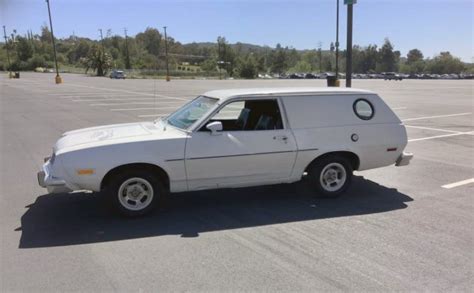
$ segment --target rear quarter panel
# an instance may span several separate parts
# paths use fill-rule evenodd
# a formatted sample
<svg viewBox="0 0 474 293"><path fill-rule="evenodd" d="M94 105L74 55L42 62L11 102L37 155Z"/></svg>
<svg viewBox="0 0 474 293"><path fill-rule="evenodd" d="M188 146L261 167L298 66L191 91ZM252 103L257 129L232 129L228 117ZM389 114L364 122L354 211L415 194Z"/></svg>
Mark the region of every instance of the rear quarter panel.
<svg viewBox="0 0 474 293"><path fill-rule="evenodd" d="M355 153L360 158L360 165L358 170L363 170L385 166L393 164L406 146L407 142L406 130L400 120L381 98L373 94L348 94L344 95L309 96L295 97L282 97L288 121L297 142L299 152L296 161L293 176L300 177L310 162L317 157L329 152L342 151L349 151ZM354 101L361 98L368 100L373 106L375 113L373 118L369 120L362 120L355 115L353 108ZM351 138L352 134L357 134L358 140L354 142ZM396 148L396 151L386 151L390 148Z"/></svg>

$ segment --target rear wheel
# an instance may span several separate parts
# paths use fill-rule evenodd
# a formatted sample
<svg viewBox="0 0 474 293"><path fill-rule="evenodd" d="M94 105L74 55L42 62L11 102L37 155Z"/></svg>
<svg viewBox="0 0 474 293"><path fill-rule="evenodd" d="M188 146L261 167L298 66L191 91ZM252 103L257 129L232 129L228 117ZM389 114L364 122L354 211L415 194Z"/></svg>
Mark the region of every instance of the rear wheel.
<svg viewBox="0 0 474 293"><path fill-rule="evenodd" d="M316 161L308 170L308 175L310 183L317 193L325 197L336 197L345 192L351 183L353 169L349 160L341 156L328 156Z"/></svg>
<svg viewBox="0 0 474 293"><path fill-rule="evenodd" d="M109 201L116 212L124 216L131 217L141 216L151 212L165 195L165 190L159 179L148 171L144 170L133 170L131 171L123 172L117 175L112 179L107 191Z"/></svg>

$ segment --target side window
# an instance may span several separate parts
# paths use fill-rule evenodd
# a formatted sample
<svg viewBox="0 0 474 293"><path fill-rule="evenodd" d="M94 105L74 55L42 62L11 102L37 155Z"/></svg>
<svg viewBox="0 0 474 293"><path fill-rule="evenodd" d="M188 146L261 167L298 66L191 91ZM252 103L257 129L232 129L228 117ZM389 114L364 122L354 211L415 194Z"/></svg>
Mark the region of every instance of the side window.
<svg viewBox="0 0 474 293"><path fill-rule="evenodd" d="M267 99L269 100L249 100L232 102L226 105L207 122L221 121L223 127L223 131L241 131L264 130L270 130L283 129L283 125L279 106L277 100ZM205 125L200 131L206 131Z"/></svg>
<svg viewBox="0 0 474 293"><path fill-rule="evenodd" d="M354 102L353 107L354 113L355 113L357 117L363 120L368 120L372 119L375 113L373 105L367 100L365 99L358 99Z"/></svg>
<svg viewBox="0 0 474 293"><path fill-rule="evenodd" d="M239 102L234 102L227 105L220 110L213 118L213 120L219 120L217 121L228 120L234 120L238 119L239 116L242 111L245 107L245 102L243 101L237 101Z"/></svg>

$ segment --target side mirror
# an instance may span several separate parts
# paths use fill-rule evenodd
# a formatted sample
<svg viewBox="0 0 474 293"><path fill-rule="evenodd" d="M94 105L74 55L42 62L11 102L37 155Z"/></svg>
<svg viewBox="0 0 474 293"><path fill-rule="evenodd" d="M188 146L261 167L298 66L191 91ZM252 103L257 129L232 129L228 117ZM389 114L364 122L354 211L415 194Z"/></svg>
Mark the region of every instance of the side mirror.
<svg viewBox="0 0 474 293"><path fill-rule="evenodd" d="M211 134L214 135L219 134L216 132L222 131L223 127L222 124L223 123L219 121L215 121L206 125L206 128L211 131Z"/></svg>

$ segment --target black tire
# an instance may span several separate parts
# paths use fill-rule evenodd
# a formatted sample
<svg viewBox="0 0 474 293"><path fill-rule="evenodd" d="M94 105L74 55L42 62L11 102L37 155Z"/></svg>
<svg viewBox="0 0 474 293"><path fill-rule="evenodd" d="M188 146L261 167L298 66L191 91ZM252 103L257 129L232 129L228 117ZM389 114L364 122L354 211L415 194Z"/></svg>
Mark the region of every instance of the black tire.
<svg viewBox="0 0 474 293"><path fill-rule="evenodd" d="M342 156L335 156L326 156L317 160L312 164L308 170L308 180L310 185L320 196L324 197L333 198L338 196L345 192L351 184L353 171L352 165L350 161L346 158ZM330 169L338 170L342 167L345 173L345 178L343 184L335 190L329 190L323 186L323 179L321 179L323 170L326 174L327 170ZM339 177L339 172L336 177ZM339 178L340 181L343 178ZM335 187L337 187L338 183Z"/></svg>
<svg viewBox="0 0 474 293"><path fill-rule="evenodd" d="M145 215L153 211L164 198L166 194L166 190L157 176L146 170L131 170L122 172L114 176L106 189L107 201L110 204L114 211L123 216L128 217L136 217ZM140 200L127 200L124 192L128 189L122 189L122 201L119 198L119 193L122 185L128 181L132 184L139 185L144 194L149 194L150 188L152 193L151 199L149 200L147 195L143 196L143 202ZM140 201L145 207L136 210L128 208L122 203L125 201L131 206L132 201L136 203Z"/></svg>

